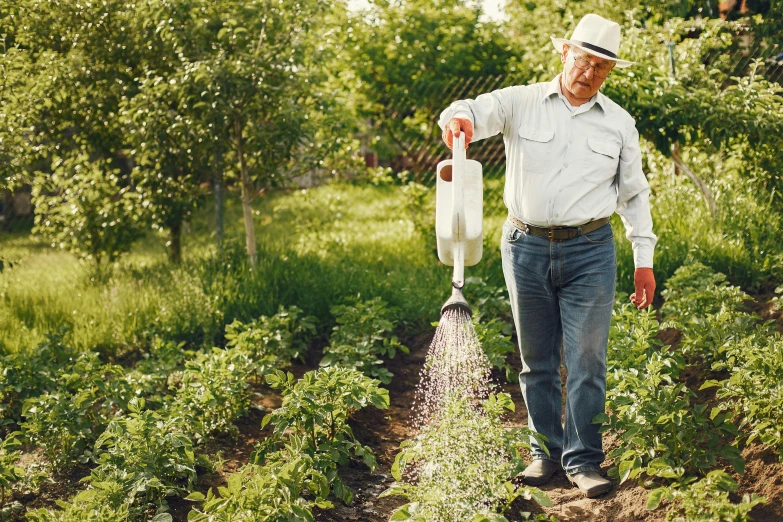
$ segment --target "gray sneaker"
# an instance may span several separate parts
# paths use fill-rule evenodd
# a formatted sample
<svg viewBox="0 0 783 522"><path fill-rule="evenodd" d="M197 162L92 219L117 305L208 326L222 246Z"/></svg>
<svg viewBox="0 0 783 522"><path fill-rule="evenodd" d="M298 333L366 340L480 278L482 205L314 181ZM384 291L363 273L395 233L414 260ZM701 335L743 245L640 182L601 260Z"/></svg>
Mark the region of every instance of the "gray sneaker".
<svg viewBox="0 0 783 522"><path fill-rule="evenodd" d="M532 486L541 486L548 482L557 471L561 469L560 463L544 459L537 459L532 462L524 471L517 476L523 483Z"/></svg>
<svg viewBox="0 0 783 522"><path fill-rule="evenodd" d="M586 497L591 498L601 495L611 490L614 486L612 482L603 477L597 471L586 471L567 476L570 482L577 487Z"/></svg>

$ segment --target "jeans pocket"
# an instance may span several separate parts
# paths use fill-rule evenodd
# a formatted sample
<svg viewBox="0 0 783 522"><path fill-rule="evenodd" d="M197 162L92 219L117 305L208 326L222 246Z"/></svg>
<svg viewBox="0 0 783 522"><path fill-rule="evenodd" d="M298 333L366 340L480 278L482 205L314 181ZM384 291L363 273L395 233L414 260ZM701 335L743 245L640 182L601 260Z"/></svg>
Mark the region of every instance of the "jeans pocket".
<svg viewBox="0 0 783 522"><path fill-rule="evenodd" d="M612 225L608 223L597 229L581 236L590 244L605 244L610 242L614 240Z"/></svg>
<svg viewBox="0 0 783 522"><path fill-rule="evenodd" d="M503 238L506 242L512 244L518 242L526 233L515 226L510 222L506 221L503 226L502 232Z"/></svg>

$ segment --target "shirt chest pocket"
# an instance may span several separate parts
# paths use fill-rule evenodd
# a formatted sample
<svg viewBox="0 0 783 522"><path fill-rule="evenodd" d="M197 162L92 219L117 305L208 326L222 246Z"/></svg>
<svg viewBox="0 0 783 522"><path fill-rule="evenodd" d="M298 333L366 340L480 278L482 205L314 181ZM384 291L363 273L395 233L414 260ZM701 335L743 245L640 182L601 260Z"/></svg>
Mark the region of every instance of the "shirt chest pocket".
<svg viewBox="0 0 783 522"><path fill-rule="evenodd" d="M618 143L612 141L596 138L587 138L588 150L583 165L582 176L585 181L594 184L599 184L616 176L621 147Z"/></svg>
<svg viewBox="0 0 783 522"><path fill-rule="evenodd" d="M525 125L521 125L518 130L522 152L522 168L523 172L536 173L541 173L546 171L549 167L551 163L551 156L553 145L554 131L546 129Z"/></svg>

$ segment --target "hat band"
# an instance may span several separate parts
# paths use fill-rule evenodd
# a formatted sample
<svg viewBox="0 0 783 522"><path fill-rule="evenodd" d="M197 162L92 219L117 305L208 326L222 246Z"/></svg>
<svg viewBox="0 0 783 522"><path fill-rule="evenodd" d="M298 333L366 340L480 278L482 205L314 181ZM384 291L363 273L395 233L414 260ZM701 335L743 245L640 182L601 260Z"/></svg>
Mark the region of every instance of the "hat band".
<svg viewBox="0 0 783 522"><path fill-rule="evenodd" d="M617 60L617 55L614 53L606 49L587 42L572 40L573 43L591 50L604 54L613 58Z"/></svg>

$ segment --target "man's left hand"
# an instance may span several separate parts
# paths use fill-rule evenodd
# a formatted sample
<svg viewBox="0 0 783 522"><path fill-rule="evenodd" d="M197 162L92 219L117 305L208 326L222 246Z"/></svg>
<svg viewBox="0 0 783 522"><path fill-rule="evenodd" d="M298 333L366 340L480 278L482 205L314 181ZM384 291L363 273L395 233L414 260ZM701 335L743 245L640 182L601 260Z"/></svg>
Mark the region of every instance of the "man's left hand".
<svg viewBox="0 0 783 522"><path fill-rule="evenodd" d="M630 297L630 301L639 309L647 308L652 303L656 286L653 270L652 268L636 268L634 275L635 291Z"/></svg>

